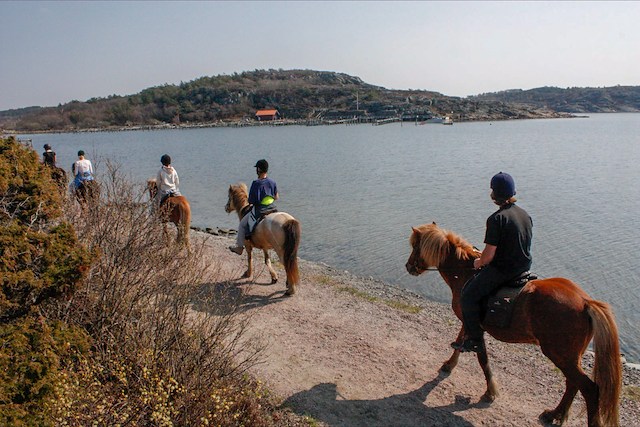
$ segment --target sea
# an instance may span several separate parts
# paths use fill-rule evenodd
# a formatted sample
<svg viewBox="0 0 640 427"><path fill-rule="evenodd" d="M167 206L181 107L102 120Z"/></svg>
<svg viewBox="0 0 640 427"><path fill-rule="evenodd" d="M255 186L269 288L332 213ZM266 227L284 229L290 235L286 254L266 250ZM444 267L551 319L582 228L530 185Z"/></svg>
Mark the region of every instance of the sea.
<svg viewBox="0 0 640 427"><path fill-rule="evenodd" d="M637 256L640 239L640 114L622 114L598 114L576 118L457 123L450 127L441 124L393 123L384 125L282 126L227 127L18 135L22 139L30 139L38 153L47 142L57 154L58 165L69 171L79 149L84 150L100 175L116 164L120 172L143 188L145 180L156 176L162 154L169 154L180 177L180 190L192 203L192 225L203 228L237 228L237 216L223 212L229 185L240 181L249 184L256 178L254 164L259 159L267 159L270 165L269 176L277 182L280 196L278 208L295 216L303 224L299 257L413 291L437 302L450 303L450 291L437 272L429 271L418 277L409 276L404 267L410 252L409 239L412 226L434 222L482 249L486 219L496 208L489 197L491 176L503 170L515 178L518 202L534 218L533 270L540 278L565 277L575 281L593 297L611 304L619 327L622 351L629 362L640 363L640 263Z"/></svg>

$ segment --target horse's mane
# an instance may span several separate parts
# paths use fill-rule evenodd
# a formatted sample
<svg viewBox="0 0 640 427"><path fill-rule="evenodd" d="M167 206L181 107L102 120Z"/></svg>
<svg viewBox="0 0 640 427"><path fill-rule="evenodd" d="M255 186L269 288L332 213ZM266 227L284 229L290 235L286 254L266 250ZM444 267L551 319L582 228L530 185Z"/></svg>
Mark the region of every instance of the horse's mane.
<svg viewBox="0 0 640 427"><path fill-rule="evenodd" d="M444 262L449 253L451 247L455 247L455 257L461 260L465 260L478 257L478 252L474 249L472 245L455 233L450 231L439 228L435 223L431 224L426 224L415 228L410 240L412 246L415 244L417 239L420 238L420 254L422 258L428 265L437 266Z"/></svg>
<svg viewBox="0 0 640 427"><path fill-rule="evenodd" d="M242 182L238 183L230 186L229 190L229 194L232 201L235 207L241 208L248 203L248 192L247 185Z"/></svg>

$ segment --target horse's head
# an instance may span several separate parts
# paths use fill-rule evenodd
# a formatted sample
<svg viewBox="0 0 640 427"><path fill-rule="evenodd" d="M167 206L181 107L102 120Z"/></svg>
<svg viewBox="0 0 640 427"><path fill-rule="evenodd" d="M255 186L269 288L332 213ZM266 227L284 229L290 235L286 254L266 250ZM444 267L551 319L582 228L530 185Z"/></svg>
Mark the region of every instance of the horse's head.
<svg viewBox="0 0 640 427"><path fill-rule="evenodd" d="M248 192L246 184L242 183L230 186L228 192L228 200L225 206L225 211L228 213L235 211L239 213L242 209L242 208L248 204Z"/></svg>
<svg viewBox="0 0 640 427"><path fill-rule="evenodd" d="M157 184L156 179L148 179L147 182L147 187L151 199L154 199L156 195L158 190L157 188Z"/></svg>
<svg viewBox="0 0 640 427"><path fill-rule="evenodd" d="M440 228L435 223L412 227L412 233L410 240L412 251L405 266L409 273L416 276L421 274L430 268L439 268L444 264L450 265L455 269L454 265L459 267L461 263L477 257L477 253L471 245L454 233Z"/></svg>

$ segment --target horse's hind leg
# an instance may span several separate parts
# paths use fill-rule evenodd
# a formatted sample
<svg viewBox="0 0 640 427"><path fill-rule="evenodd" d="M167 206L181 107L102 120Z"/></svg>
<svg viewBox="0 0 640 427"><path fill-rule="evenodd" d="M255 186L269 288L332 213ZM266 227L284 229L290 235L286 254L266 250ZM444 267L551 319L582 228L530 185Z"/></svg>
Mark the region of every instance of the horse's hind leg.
<svg viewBox="0 0 640 427"><path fill-rule="evenodd" d="M277 283L278 279L278 278L277 274L272 265L272 264L268 250L264 249L266 250L263 250L264 254L265 265L266 265L269 271L271 278L271 283L273 284Z"/></svg>
<svg viewBox="0 0 640 427"><path fill-rule="evenodd" d="M601 424L598 412L599 401L597 385L583 372L581 365L581 352L576 351L570 360L553 352L548 352L542 347L543 352L562 372L566 379L566 390L560 402L556 408L552 410L547 410L542 413L540 417L543 421L550 422L556 421L562 424L568 417L570 407L578 390L580 391L584 398L587 407L588 427L599 427Z"/></svg>
<svg viewBox="0 0 640 427"><path fill-rule="evenodd" d="M570 407L577 393L578 389L572 382L567 379L565 381L566 387L565 392L560 402L556 408L552 410L545 410L540 416L540 420L546 423L551 424L557 421L561 425L567 420Z"/></svg>

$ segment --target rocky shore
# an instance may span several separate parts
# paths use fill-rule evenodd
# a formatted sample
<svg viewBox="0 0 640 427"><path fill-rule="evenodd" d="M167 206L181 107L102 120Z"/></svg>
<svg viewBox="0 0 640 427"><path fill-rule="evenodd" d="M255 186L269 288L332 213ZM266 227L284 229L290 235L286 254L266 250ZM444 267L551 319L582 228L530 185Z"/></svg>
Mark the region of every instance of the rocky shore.
<svg viewBox="0 0 640 427"><path fill-rule="evenodd" d="M507 344L488 338L487 345L491 365L501 393L493 404L485 404L479 400L485 389L484 377L474 356L463 354L457 367L449 376L439 373L440 365L452 354L448 344L455 338L460 325L448 306L427 300L409 291L396 288L380 281L359 277L323 264L300 260L301 283L297 295L284 298L284 270L275 262L281 281L272 285L260 253L254 250L255 273L253 280L239 279L246 267L246 256L238 256L225 249L231 243L228 237L192 231L194 242L204 238L211 260L219 265L220 283L226 283L244 295L244 310L252 315L251 336L269 343L263 362L252 369L252 374L264 381L291 411L292 419L282 420L282 425L296 425L311 416L314 425L341 426L413 426L436 425L459 426L541 426L538 417L542 411L557 406L564 390L564 378L536 346ZM625 364L623 395L620 406L621 426L640 426L640 371L635 365ZM583 399L578 395L566 426L587 425ZM587 353L582 366L589 372L594 355Z"/></svg>

